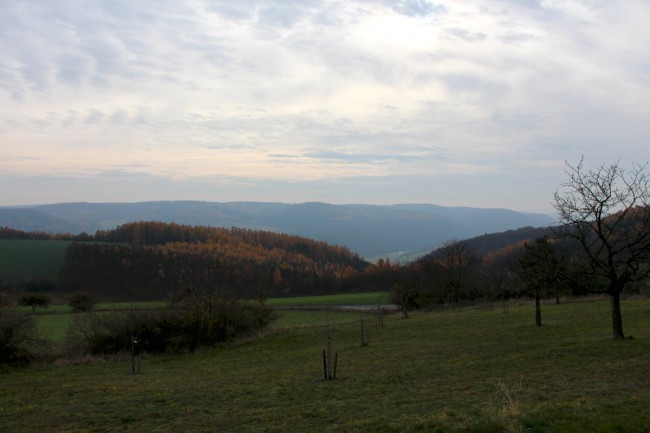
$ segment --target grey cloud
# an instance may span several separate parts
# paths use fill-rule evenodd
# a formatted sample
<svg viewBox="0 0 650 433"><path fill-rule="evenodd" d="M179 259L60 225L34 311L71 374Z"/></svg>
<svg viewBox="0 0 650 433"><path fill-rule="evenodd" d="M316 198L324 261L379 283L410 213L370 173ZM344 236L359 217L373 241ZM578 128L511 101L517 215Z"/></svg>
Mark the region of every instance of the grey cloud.
<svg viewBox="0 0 650 433"><path fill-rule="evenodd" d="M461 94L466 93L475 93L487 96L495 96L503 93L507 90L508 86L504 83L486 77L482 77L472 73L454 73L441 75L441 78L452 92Z"/></svg>
<svg viewBox="0 0 650 433"><path fill-rule="evenodd" d="M48 68L44 64L34 58L25 62L22 66L17 69L21 72L21 77L27 82L30 89L37 91L42 91L48 88L50 84L47 72Z"/></svg>
<svg viewBox="0 0 650 433"><path fill-rule="evenodd" d="M395 153L391 154L351 153L346 153L328 150L329 151L321 151L310 153L305 153L304 156L309 158L341 161L353 163L373 163L391 161L410 161L419 159L419 157Z"/></svg>
<svg viewBox="0 0 650 433"><path fill-rule="evenodd" d="M104 117L103 113L98 110L94 109L89 109L84 119L84 123L87 125L94 125L100 123L104 118Z"/></svg>
<svg viewBox="0 0 650 433"><path fill-rule="evenodd" d="M484 41L487 37L486 33L476 32L471 32L466 29L460 28L448 28L443 31L448 35L455 38L461 39L467 42L477 42Z"/></svg>
<svg viewBox="0 0 650 433"><path fill-rule="evenodd" d="M128 112L122 109L118 109L113 112L108 118L111 124L118 126L123 125L129 121L129 116Z"/></svg>
<svg viewBox="0 0 650 433"><path fill-rule="evenodd" d="M540 10L544 9L542 5L540 0L505 0L504 3L509 4L510 4L517 7L521 7L533 10Z"/></svg>
<svg viewBox="0 0 650 433"><path fill-rule="evenodd" d="M77 86L83 83L83 80L87 73L87 69L88 59L75 55L64 55L58 60L59 68L56 75L58 81L63 84L68 85Z"/></svg>
<svg viewBox="0 0 650 433"><path fill-rule="evenodd" d="M76 123L79 117L79 113L77 111L73 110L68 110L61 124L66 129L70 127Z"/></svg>
<svg viewBox="0 0 650 433"><path fill-rule="evenodd" d="M231 1L227 2L208 2L204 5L209 11L214 12L223 17L232 20L249 20L254 16L256 8L257 0L240 0L235 2Z"/></svg>
<svg viewBox="0 0 650 433"><path fill-rule="evenodd" d="M291 154L273 153L275 154L270 154L269 157L270 157L277 160L294 160L301 157L300 155Z"/></svg>
<svg viewBox="0 0 650 433"><path fill-rule="evenodd" d="M500 35L497 38L506 44L524 44L536 40L535 36L530 34L513 32L508 32L508 33Z"/></svg>
<svg viewBox="0 0 650 433"><path fill-rule="evenodd" d="M0 20L0 24L13 22L2 30L4 34L0 46L4 52L14 56L20 62L19 75L31 90L43 91L51 87L53 77L60 85L76 86L85 82L100 87L109 87L113 79L126 79L130 81L150 81L161 69L178 70L183 66L175 53L198 52L206 59L220 59L212 42L198 31L194 18L196 11L187 8L180 2L151 2L149 6L140 2L78 2L72 1L60 4L35 0L29 3L31 7L10 7L0 4L0 14L7 12ZM9 73L6 79L0 81L3 86L16 88L15 78ZM11 39L18 42L9 46Z"/></svg>
<svg viewBox="0 0 650 433"><path fill-rule="evenodd" d="M501 128L504 130L512 129L527 130L531 130L534 128L539 126L542 122L538 114L514 110L507 111L503 110L498 110L490 115L490 121L497 124Z"/></svg>
<svg viewBox="0 0 650 433"><path fill-rule="evenodd" d="M271 2L269 5L261 6L257 13L257 18L259 23L274 28L291 28L304 14L304 8L297 7L290 2L284 3L285 2L279 3Z"/></svg>
<svg viewBox="0 0 650 433"><path fill-rule="evenodd" d="M392 8L396 12L410 17L425 16L433 14L443 14L447 12L447 8L443 5L434 4L424 0L406 0L392 1L387 1L387 5Z"/></svg>

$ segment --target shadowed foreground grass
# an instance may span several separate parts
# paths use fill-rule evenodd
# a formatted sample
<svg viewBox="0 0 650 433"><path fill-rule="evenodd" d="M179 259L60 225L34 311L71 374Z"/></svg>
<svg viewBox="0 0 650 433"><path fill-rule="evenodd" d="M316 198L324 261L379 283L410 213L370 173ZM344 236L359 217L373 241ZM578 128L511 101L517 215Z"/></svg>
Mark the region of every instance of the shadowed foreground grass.
<svg viewBox="0 0 650 433"><path fill-rule="evenodd" d="M543 306L544 327L534 327L534 310L529 306L511 307L509 315L497 310L465 310L415 314L406 321L396 315L385 318L385 327L370 326L370 346L361 347L358 323L335 324L328 328L339 356L338 381L322 382L322 351L326 343L327 328L320 326L274 330L259 338L193 355L143 357L141 375L129 375L126 359L2 371L0 375L0 430L8 432L217 432L650 432L650 300L624 302L623 308L625 331L635 339L618 342L610 340L609 304L603 301Z"/></svg>

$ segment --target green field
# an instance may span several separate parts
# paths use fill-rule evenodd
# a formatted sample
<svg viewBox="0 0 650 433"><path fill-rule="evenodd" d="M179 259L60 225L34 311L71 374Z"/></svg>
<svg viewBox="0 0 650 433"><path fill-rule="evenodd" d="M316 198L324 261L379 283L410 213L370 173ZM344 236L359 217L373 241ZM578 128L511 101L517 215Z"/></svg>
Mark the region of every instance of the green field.
<svg viewBox="0 0 650 433"><path fill-rule="evenodd" d="M374 323L376 316L365 313L332 311L321 310L315 311L289 310L283 310L276 313L276 318L271 324L269 328L273 330L300 327L309 327L333 325L345 323L359 322L363 316L363 320L369 323ZM65 341L67 330L75 314L69 312L69 307L60 306L60 313L46 314L39 313L35 315L42 336L52 343L56 347L60 347Z"/></svg>
<svg viewBox="0 0 650 433"><path fill-rule="evenodd" d="M0 240L0 277L8 277L18 279L29 280L37 278L55 279L63 263L65 250L72 241L46 240L48 241L32 240Z"/></svg>
<svg viewBox="0 0 650 433"><path fill-rule="evenodd" d="M0 431L15 432L503 432L567 433L576 432L650 432L650 300L623 302L624 328L633 339L615 342L611 338L608 301L599 301L543 306L544 327L534 327L534 308L528 305L511 307L508 315L499 309L472 309L414 314L407 321L394 314L386 317L384 327L371 326L370 346L361 347L358 321L322 324L319 317L312 326L277 327L256 338L191 355L144 356L141 375L129 375L127 357L83 362L61 361L54 365L0 371ZM337 381L322 381L322 354L328 333L339 356Z"/></svg>
<svg viewBox="0 0 650 433"><path fill-rule="evenodd" d="M335 307L339 305L366 305L369 300L387 302L388 293L382 292L374 293L334 295L296 298L270 298L267 304L278 307L297 307L304 306L309 307L325 305L332 308L306 311L298 309L278 310L275 319L270 326L271 329L280 329L298 327L323 326L360 321L362 317L367 321L374 322L376 317L372 314L356 312L336 311ZM68 327L74 315L71 311L71 307L64 305L55 305L45 308L37 308L35 315L42 335L56 346L60 346L64 342ZM166 306L165 302L150 301L146 302L132 302L98 303L95 307L95 311L104 312L137 309L150 309ZM31 307L16 307L15 311L27 314L31 314Z"/></svg>
<svg viewBox="0 0 650 433"><path fill-rule="evenodd" d="M367 293L339 294L315 296L272 298L268 299L268 305L273 306L321 306L344 305L368 305L389 304L389 292L369 292Z"/></svg>

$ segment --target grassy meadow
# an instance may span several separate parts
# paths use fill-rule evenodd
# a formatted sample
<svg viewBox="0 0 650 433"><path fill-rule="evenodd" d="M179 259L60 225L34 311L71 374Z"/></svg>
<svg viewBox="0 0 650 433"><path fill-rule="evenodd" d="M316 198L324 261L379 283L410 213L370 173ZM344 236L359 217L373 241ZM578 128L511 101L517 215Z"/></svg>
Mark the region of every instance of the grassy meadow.
<svg viewBox="0 0 650 433"><path fill-rule="evenodd" d="M361 317L370 322L374 322L376 317L372 314L348 311L337 311L335 307L340 306L387 304L389 296L387 292L374 292L370 293L341 294L305 297L273 298L268 299L268 305L279 308L275 320L270 324L270 329L278 329L299 327L325 326L329 324L339 324L359 321ZM61 346L65 341L67 330L74 316L71 308L67 305L53 305L45 308L37 307L34 315L43 336L56 346ZM105 313L113 311L136 309L151 309L165 306L166 302L150 301L143 302L127 302L99 303L95 305L94 311ZM30 314L32 310L30 306L15 307L15 311L25 314ZM327 307L310 310L310 307Z"/></svg>
<svg viewBox="0 0 650 433"><path fill-rule="evenodd" d="M368 292L366 293L340 294L314 296L271 298L268 301L268 305L276 307L298 307L340 305L371 305L386 304L390 303L388 292Z"/></svg>
<svg viewBox="0 0 650 433"><path fill-rule="evenodd" d="M650 432L650 299L623 302L624 327L631 340L612 341L607 300L543 306L543 327L534 327L534 309L531 305L511 306L507 315L500 308L464 309L414 314L408 319L387 315L381 328L369 319L370 345L360 345L359 313L354 313L337 322L319 311L280 311L278 322L263 335L191 355L142 356L142 374L130 375L127 357L105 359L60 361L52 365L0 370L0 431L5 432L484 432ZM332 336L333 350L338 353L337 381L324 381L322 355L328 335Z"/></svg>

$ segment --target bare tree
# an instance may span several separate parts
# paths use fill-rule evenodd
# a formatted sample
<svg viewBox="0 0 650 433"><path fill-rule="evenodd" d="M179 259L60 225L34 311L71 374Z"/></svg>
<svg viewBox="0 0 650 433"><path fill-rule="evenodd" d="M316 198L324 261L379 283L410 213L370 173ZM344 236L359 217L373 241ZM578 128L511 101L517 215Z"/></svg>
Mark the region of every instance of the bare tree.
<svg viewBox="0 0 650 433"><path fill-rule="evenodd" d="M546 236L535 240L535 243L531 245L527 243L524 245L525 251L523 255L519 258L519 275L528 287L529 294L534 296L535 300L536 314L536 326L542 326L540 298L543 296L547 296L554 291L557 300L563 271L562 263L558 258L554 249Z"/></svg>
<svg viewBox="0 0 650 433"><path fill-rule="evenodd" d="M613 335L614 339L624 339L620 302L621 293L629 283L643 279L650 274L650 196L647 164L634 164L631 170L626 171L619 166L619 162L609 165L603 165L591 170L584 169L582 158L575 167L567 163L568 180L561 185L565 189L554 194L554 206L560 217L562 235L577 242L584 253L581 258L574 259L575 271L573 280L577 282L589 282L588 290L608 294L610 298Z"/></svg>

